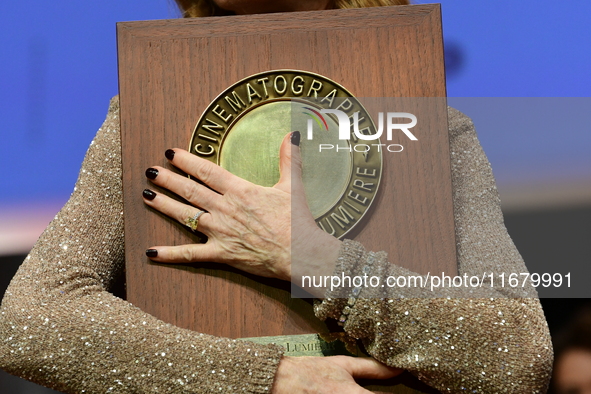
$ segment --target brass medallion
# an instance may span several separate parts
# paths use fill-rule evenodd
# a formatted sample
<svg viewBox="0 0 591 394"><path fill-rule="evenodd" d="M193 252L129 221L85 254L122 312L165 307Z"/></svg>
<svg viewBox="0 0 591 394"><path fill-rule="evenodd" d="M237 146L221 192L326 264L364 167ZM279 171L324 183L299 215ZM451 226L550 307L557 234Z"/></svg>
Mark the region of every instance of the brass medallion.
<svg viewBox="0 0 591 394"><path fill-rule="evenodd" d="M382 171L382 154L380 149L367 149L373 144L379 144L379 140L358 140L352 132L349 140L340 140L338 119L333 115L320 113L324 109L338 109L352 118L355 112L359 112L359 130L367 135L375 134L375 124L365 109L344 87L326 77L305 71L289 70L274 70L253 75L235 83L219 95L206 109L197 123L190 144L190 152L217 164L238 176L256 184L271 187L279 181L279 147L285 135L296 130L301 132L301 148L303 164L302 175L308 204L317 223L322 229L340 239L355 226L368 210L377 193Z"/></svg>

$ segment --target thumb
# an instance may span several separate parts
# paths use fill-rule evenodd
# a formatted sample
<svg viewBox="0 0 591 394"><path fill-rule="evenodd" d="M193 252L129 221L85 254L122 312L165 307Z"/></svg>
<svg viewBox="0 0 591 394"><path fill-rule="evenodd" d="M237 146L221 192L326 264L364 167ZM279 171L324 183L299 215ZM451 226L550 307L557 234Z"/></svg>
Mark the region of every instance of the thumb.
<svg viewBox="0 0 591 394"><path fill-rule="evenodd" d="M280 177L279 181L276 185L277 188L296 195L303 194L302 171L302 163L300 145L301 133L298 131L293 131L285 136L280 147L279 157Z"/></svg>
<svg viewBox="0 0 591 394"><path fill-rule="evenodd" d="M404 371L403 369L390 367L370 357L357 357L335 356L334 361L345 369L356 379L388 379L398 375Z"/></svg>

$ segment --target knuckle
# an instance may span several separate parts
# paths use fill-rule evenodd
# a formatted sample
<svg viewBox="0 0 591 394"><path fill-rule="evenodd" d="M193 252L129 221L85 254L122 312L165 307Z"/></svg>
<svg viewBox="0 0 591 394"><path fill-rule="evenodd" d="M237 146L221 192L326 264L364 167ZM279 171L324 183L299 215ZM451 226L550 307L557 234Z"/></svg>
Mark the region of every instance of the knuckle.
<svg viewBox="0 0 591 394"><path fill-rule="evenodd" d="M179 247L181 248L173 248L171 251L171 259L176 262L188 262L192 261L192 254L189 248L183 247Z"/></svg>
<svg viewBox="0 0 591 394"><path fill-rule="evenodd" d="M239 205L240 200L232 196L232 198L226 198L225 204L221 207L221 210L224 216L224 219L228 220L229 219L234 219L237 215L237 213L241 211Z"/></svg>
<svg viewBox="0 0 591 394"><path fill-rule="evenodd" d="M192 252L190 248L182 248L181 251L181 255L184 261L190 262L193 261L194 257Z"/></svg>
<svg viewBox="0 0 591 394"><path fill-rule="evenodd" d="M239 190L239 194L241 198L247 201L252 201L252 200L256 201L259 197L260 193L259 187L253 184L248 183L243 185L242 185Z"/></svg>
<svg viewBox="0 0 591 394"><path fill-rule="evenodd" d="M199 198L199 193L200 195L198 188L200 187L195 183L197 182L189 181L190 183L187 182L183 187L183 197L189 201L193 203L194 203L198 202Z"/></svg>
<svg viewBox="0 0 591 394"><path fill-rule="evenodd" d="M198 178L200 179L207 184L212 178L214 170L213 171L214 167L208 161L204 160L200 160L196 165L197 175L198 173Z"/></svg>

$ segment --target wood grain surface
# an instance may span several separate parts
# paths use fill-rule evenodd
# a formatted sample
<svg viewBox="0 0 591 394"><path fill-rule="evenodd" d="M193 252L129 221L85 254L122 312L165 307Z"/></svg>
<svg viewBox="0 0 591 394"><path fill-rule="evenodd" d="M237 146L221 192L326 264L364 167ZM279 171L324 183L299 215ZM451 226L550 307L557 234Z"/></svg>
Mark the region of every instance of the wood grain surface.
<svg viewBox="0 0 591 394"><path fill-rule="evenodd" d="M145 169L154 165L167 166L163 151L172 147L187 148L195 124L208 104L227 87L245 77L264 71L279 69L305 70L323 75L341 84L357 97L446 97L440 10L439 5L416 5L358 9L118 23L118 39L123 169L127 291L128 300L145 311L177 326L225 337L247 337L325 332L330 329L314 317L310 300L290 298L289 284L247 275L225 266L213 264L174 266L151 263L144 253L147 246L184 244L199 241L184 226L144 206L141 196L143 188L152 187L144 176ZM391 262L421 273L457 273L446 109L445 100L418 100L415 114L421 121L416 130L425 137L407 149L404 155L384 155L384 172L379 194L366 218L351 236L371 250L387 250Z"/></svg>

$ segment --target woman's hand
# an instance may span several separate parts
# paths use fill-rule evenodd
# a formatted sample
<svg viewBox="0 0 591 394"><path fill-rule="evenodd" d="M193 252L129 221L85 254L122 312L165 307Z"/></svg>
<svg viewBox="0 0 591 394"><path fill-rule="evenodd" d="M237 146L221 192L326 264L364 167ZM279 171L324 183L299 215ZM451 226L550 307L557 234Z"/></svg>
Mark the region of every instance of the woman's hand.
<svg viewBox="0 0 591 394"><path fill-rule="evenodd" d="M321 357L290 357L284 356L280 362L271 393L276 394L309 393L323 394L344 393L359 394L371 392L356 384L355 379L388 379L398 375L404 370L387 366L371 358L359 358L343 356Z"/></svg>
<svg viewBox="0 0 591 394"><path fill-rule="evenodd" d="M280 149L280 181L273 187L264 187L253 184L234 175L214 164L180 149L169 150L165 154L172 164L206 184L208 188L192 180L161 167L147 169L146 174L154 184L167 189L186 199L191 205L184 204L165 195L148 190L144 191L144 201L148 205L184 224L201 210L207 211L198 218L198 230L208 237L206 244L197 244L174 246L159 246L148 249L147 254L154 261L175 263L208 262L225 263L247 272L261 276L290 280L292 276L292 257L297 256L298 272L322 267L322 273L332 274L340 245L339 241L318 228L307 205L301 178L301 160L299 148L299 131L285 136Z"/></svg>

